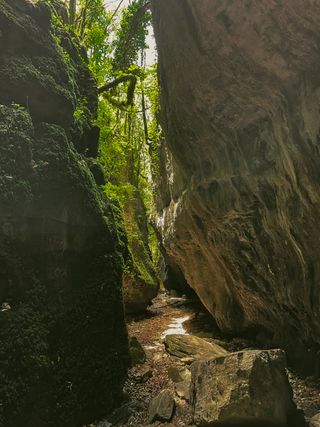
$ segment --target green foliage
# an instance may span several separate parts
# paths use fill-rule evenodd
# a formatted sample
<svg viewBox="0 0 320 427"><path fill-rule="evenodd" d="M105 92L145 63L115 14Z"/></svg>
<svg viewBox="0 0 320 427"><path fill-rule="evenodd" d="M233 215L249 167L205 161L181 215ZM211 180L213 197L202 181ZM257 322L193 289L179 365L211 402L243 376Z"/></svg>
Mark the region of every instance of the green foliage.
<svg viewBox="0 0 320 427"><path fill-rule="evenodd" d="M73 28L86 48L89 59L89 67L95 76L100 88L120 78L121 83L112 86L99 97L98 117L95 123L100 127L99 159L104 171L107 183L104 187L105 193L119 204L125 212L127 200L138 190L146 207L148 217L154 213L152 190L151 170L156 163L159 129L156 116L158 112L158 86L156 65L145 67L146 38L151 19L149 4L146 0L133 0L127 8L119 9L118 14L110 13L105 9L103 0L79 0L77 14ZM125 223L132 260L139 259L134 252L139 245L133 248L135 242L141 240L140 229ZM86 117L86 103L78 101L74 115L75 123L79 128ZM145 266L141 265L136 268L147 282L151 282L150 267L145 272ZM147 246L142 245L148 253L143 255L143 260L150 258L147 233L143 238ZM151 239L155 254L157 245L155 239ZM131 76L134 76L135 85L132 85ZM121 77L130 77L127 81ZM137 235L133 236L133 228ZM133 95L131 100L130 89Z"/></svg>
<svg viewBox="0 0 320 427"><path fill-rule="evenodd" d="M103 83L106 76L106 72L110 67L110 57L112 50L111 44L108 40L109 33L108 29L110 22L111 14L106 11L103 0L81 0L78 16L76 17L77 32L83 44L86 48L90 59L90 67L97 79L99 83Z"/></svg>
<svg viewBox="0 0 320 427"><path fill-rule="evenodd" d="M124 208L127 198L131 196L135 189L131 184L121 185L117 185L110 183L112 182L107 182L104 187L104 190L108 197L112 199L117 201L122 209Z"/></svg>
<svg viewBox="0 0 320 427"><path fill-rule="evenodd" d="M148 33L148 26L151 21L151 14L148 8L148 2L145 0L134 0L123 13L118 30L116 31L116 35L114 43L114 54L112 63L114 70L121 70L125 71L129 69L131 65L137 62L139 57L139 53L147 47L146 42L146 37Z"/></svg>

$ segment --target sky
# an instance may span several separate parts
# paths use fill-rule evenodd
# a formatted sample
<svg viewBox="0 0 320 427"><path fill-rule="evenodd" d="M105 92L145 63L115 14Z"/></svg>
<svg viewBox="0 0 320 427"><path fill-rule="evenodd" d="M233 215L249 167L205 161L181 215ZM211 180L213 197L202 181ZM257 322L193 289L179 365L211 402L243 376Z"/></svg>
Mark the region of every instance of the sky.
<svg viewBox="0 0 320 427"><path fill-rule="evenodd" d="M147 44L150 48L146 50L146 65L151 65L155 63L156 61L156 46L153 34L153 30L151 25L150 24L149 33L147 37ZM116 9L121 1L122 0L104 0L105 5L108 10L112 11L116 10ZM133 0L123 0L121 4L121 8L122 7L128 6L131 2Z"/></svg>

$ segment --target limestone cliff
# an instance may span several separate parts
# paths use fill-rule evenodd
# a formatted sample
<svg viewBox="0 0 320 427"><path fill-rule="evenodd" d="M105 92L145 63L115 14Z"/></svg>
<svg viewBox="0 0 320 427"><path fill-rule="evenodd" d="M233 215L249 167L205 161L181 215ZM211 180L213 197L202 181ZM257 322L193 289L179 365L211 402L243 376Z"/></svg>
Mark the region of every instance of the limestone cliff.
<svg viewBox="0 0 320 427"><path fill-rule="evenodd" d="M44 1L34 4L26 0L0 0L0 264L0 425L8 427L80 426L101 417L119 401L128 362L127 336L123 315L121 291L122 261L122 243L117 227L117 217L111 204L100 193L83 157L75 150L91 155L84 145L97 143L97 131L89 122L96 114L97 92L94 82L86 66L86 58L76 40L61 28L51 29L50 12Z"/></svg>
<svg viewBox="0 0 320 427"><path fill-rule="evenodd" d="M222 330L232 334L250 334L266 345L280 345L289 350L289 357L294 364L303 355L304 366L312 370L319 359L320 331L319 313L320 291L319 194L320 146L319 132L320 118L320 3L312 0L244 0L153 0L154 23L159 55L159 73L161 89L162 121L166 140L162 148L162 166L161 199L158 203L160 216L159 223L165 248L169 256L178 264L190 286L195 290Z"/></svg>

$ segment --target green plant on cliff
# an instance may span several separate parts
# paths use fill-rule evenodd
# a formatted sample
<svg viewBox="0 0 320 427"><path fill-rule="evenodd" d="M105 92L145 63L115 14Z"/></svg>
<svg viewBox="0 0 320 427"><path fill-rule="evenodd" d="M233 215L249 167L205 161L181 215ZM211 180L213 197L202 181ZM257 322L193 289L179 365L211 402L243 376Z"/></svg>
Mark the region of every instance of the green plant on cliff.
<svg viewBox="0 0 320 427"><path fill-rule="evenodd" d="M122 208L129 245L130 257L129 270L146 283L156 285L155 264L159 256L157 241L148 234L147 217L154 213L151 178L151 167L155 160L159 136L159 128L156 116L158 111L158 93L157 68L155 64L146 66L147 36L151 18L149 3L144 0L135 0L126 8L120 9L113 13L101 10L101 2L96 0L92 3L93 11L86 0L84 0L81 4L76 22L78 22L79 34L86 46L89 54L89 64L97 79L100 93L97 124L100 128L99 160L103 168L107 183L104 188L107 194L113 196ZM142 215L143 220L139 220L138 215ZM139 201L141 197L142 206Z"/></svg>
<svg viewBox="0 0 320 427"><path fill-rule="evenodd" d="M156 239L148 237L147 217L154 213L151 178L151 171L155 169L159 131L159 127L156 118L158 107L157 65L146 65L146 41L151 19L149 4L146 0L134 0L125 8L117 7L113 13L106 9L103 0L79 0L73 18L64 23L60 13L55 22L57 40L67 61L72 69L72 60L66 50L64 28L75 33L85 47L88 54L90 68L97 80L100 93L98 115L96 122L100 129L99 154L99 161L103 169L107 183L104 188L107 195L113 197L122 208L129 245L131 269L146 282L156 284L155 265L159 256ZM87 99L78 97L74 118L75 136L85 129L88 118ZM134 211L137 207L133 199L141 198L142 204L139 208L144 219L147 233L142 232L143 222L139 222ZM69 8L69 19L73 12Z"/></svg>

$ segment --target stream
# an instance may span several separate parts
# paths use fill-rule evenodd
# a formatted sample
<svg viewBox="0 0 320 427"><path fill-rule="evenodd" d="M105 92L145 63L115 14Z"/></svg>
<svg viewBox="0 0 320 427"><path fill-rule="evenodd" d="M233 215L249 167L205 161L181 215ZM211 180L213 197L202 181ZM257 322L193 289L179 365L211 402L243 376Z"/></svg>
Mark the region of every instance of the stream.
<svg viewBox="0 0 320 427"><path fill-rule="evenodd" d="M143 347L146 354L146 362L130 369L125 388L126 401L118 408L108 420L88 427L109 427L114 426L133 427L152 426L148 422L148 409L150 400L165 389L175 390L174 382L170 378L168 374L169 369L176 366L181 366L180 361L166 352L163 341L166 335L175 334L191 334L224 345L227 350L235 351L254 346L251 342L241 339L232 339L227 341L219 332L215 323L199 302L171 296L165 293L160 293L153 303L143 315L127 318L128 331L130 336L135 336ZM295 400L298 406L304 411L308 419L320 410L320 381L311 378L303 379L289 371L289 378L294 391ZM154 422L152 427L178 427L193 426L192 421L190 406L185 400L175 395L176 407L174 418L170 423Z"/></svg>

